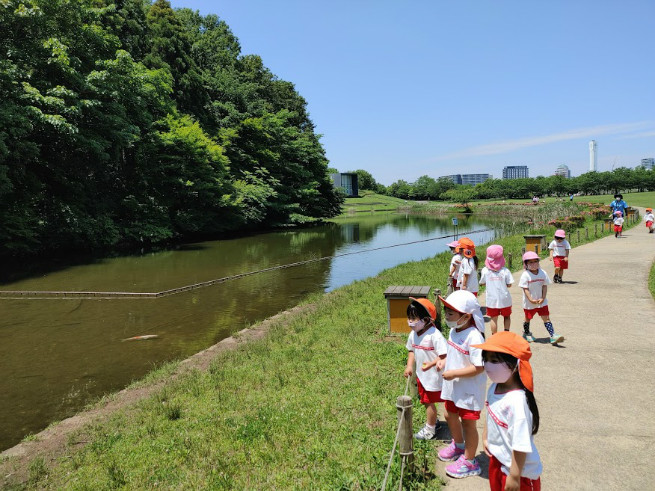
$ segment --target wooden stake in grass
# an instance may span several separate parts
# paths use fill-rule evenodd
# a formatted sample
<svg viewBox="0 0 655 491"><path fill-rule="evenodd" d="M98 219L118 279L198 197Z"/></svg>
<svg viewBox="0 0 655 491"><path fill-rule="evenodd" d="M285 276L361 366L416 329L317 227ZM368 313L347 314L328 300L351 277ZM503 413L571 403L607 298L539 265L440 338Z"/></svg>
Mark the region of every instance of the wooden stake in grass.
<svg viewBox="0 0 655 491"><path fill-rule="evenodd" d="M414 460L413 449L413 438L412 415L412 398L408 396L400 396L397 398L398 418L399 432L398 443L399 457L407 456L407 466L413 467Z"/></svg>

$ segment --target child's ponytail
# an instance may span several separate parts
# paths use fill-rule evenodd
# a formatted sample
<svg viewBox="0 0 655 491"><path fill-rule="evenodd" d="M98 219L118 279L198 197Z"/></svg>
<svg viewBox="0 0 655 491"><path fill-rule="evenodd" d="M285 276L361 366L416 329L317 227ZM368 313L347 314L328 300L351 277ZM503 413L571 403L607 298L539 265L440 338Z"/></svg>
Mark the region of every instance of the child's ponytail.
<svg viewBox="0 0 655 491"><path fill-rule="evenodd" d="M528 405L533 417L532 430L533 435L537 434L539 427L540 418L536 400L533 393L527 389L524 388L524 393L525 393Z"/></svg>

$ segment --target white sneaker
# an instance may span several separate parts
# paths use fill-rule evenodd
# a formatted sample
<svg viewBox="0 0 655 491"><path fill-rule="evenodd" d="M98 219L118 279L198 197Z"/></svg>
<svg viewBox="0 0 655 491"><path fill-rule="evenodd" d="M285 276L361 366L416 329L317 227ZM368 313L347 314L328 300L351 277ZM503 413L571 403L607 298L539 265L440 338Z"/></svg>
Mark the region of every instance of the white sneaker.
<svg viewBox="0 0 655 491"><path fill-rule="evenodd" d="M430 429L426 424L421 430L414 435L414 438L420 440L429 440L434 439L436 438L436 426L434 431L433 429Z"/></svg>

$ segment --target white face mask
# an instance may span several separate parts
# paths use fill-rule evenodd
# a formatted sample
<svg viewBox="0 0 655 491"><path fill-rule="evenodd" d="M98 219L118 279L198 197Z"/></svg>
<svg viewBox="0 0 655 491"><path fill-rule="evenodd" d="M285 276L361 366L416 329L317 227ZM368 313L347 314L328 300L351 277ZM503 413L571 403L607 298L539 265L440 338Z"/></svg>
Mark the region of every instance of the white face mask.
<svg viewBox="0 0 655 491"><path fill-rule="evenodd" d="M409 320L408 318L408 324L412 330L416 332L420 332L424 327L426 323L422 320Z"/></svg>
<svg viewBox="0 0 655 491"><path fill-rule="evenodd" d="M484 367L485 371L490 380L495 383L503 383L507 382L512 375L514 371L508 367L505 363L499 362L485 362Z"/></svg>
<svg viewBox="0 0 655 491"><path fill-rule="evenodd" d="M539 269L539 262L534 262L532 263L528 263L528 269L531 271L538 271Z"/></svg>
<svg viewBox="0 0 655 491"><path fill-rule="evenodd" d="M444 319L447 326L451 329L455 329L463 327L464 324L461 324L459 323L464 315L463 313L458 320L454 321L450 321L446 319Z"/></svg>

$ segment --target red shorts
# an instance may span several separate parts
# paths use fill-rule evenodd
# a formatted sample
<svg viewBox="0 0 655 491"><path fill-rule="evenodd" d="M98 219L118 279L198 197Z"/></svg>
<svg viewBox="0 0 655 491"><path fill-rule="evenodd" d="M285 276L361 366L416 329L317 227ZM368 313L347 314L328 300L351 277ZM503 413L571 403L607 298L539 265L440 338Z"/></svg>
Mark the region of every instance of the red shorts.
<svg viewBox="0 0 655 491"><path fill-rule="evenodd" d="M491 491L504 491L507 477L502 471L501 462L493 456L489 459L489 482ZM532 480L526 477L520 477L520 491L540 491L541 487L540 478Z"/></svg>
<svg viewBox="0 0 655 491"><path fill-rule="evenodd" d="M555 268L564 269L568 269L568 260L563 260L567 257L565 256L554 256L553 259L554 266Z"/></svg>
<svg viewBox="0 0 655 491"><path fill-rule="evenodd" d="M417 376L417 385L418 389L419 399L422 404L436 403L441 402L445 402L441 398L441 391L426 391ZM417 370L421 368L417 368Z"/></svg>
<svg viewBox="0 0 655 491"><path fill-rule="evenodd" d="M445 407L448 413L454 414L458 414L462 420L479 420L481 411L476 411L460 408L455 405L453 401L447 400L443 402L445 402Z"/></svg>
<svg viewBox="0 0 655 491"><path fill-rule="evenodd" d="M622 226L618 225L614 225L614 231L617 232L621 232L622 230Z"/></svg>
<svg viewBox="0 0 655 491"><path fill-rule="evenodd" d="M647 221L646 223L646 227L650 228L653 224L653 222L651 221Z"/></svg>
<svg viewBox="0 0 655 491"><path fill-rule="evenodd" d="M549 316L549 312L548 305L542 307L534 309L524 309L525 319L530 320L538 313L540 317Z"/></svg>
<svg viewBox="0 0 655 491"><path fill-rule="evenodd" d="M500 315L504 317L509 317L511 316L512 308L510 305L509 307L499 308L493 308L487 307L486 312L486 314L490 317L496 317Z"/></svg>

